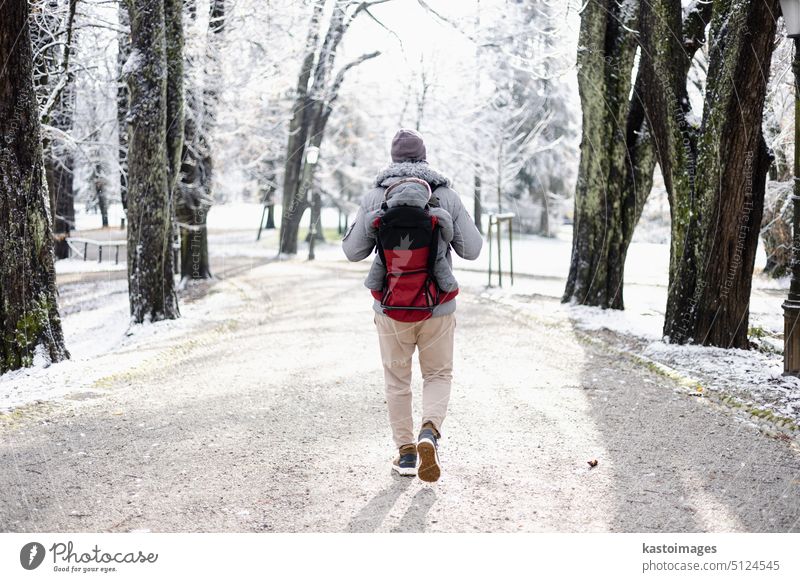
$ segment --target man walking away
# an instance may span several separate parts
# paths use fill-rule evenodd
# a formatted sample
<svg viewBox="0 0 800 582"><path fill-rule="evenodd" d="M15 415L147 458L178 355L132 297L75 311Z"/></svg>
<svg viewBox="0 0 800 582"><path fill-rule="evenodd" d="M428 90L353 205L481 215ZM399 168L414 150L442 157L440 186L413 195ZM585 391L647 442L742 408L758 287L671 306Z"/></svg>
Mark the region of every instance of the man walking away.
<svg viewBox="0 0 800 582"><path fill-rule="evenodd" d="M451 391L457 289L444 291L437 285L433 270L439 242L437 214L448 213L454 230L444 258L452 265L450 247L463 259L474 260L479 256L483 240L459 196L450 186L450 180L429 166L423 137L414 130L400 129L393 138L391 146L392 163L378 174L373 187L364 197L355 220L343 238L343 249L349 261L359 261L368 257L376 246L386 272L386 281L382 290L373 290L373 308L384 372L387 406L393 439L400 452L391 467L401 475L418 475L421 480L431 482L438 480L441 472L438 454L438 445ZM406 207L388 208L385 192L402 181L422 180L430 186L431 198L425 209ZM412 416L411 361L414 350L418 349L423 382L421 429L415 441ZM374 224L366 224L366 215L379 216Z"/></svg>

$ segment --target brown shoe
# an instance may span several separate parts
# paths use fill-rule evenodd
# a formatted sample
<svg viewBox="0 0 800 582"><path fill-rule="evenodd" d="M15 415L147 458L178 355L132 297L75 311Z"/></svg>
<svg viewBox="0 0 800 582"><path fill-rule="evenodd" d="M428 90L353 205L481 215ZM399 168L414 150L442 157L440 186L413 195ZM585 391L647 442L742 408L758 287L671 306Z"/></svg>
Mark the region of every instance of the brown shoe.
<svg viewBox="0 0 800 582"><path fill-rule="evenodd" d="M416 446L413 444L406 444L399 448L399 455L393 462L392 469L402 476L413 476L417 474L416 468L417 462L417 455Z"/></svg>
<svg viewBox="0 0 800 582"><path fill-rule="evenodd" d="M427 482L435 482L440 478L441 470L438 455L438 438L441 436L432 423L426 422L423 426L419 434L417 446L417 452L419 456L419 466L417 470L417 474L420 479Z"/></svg>

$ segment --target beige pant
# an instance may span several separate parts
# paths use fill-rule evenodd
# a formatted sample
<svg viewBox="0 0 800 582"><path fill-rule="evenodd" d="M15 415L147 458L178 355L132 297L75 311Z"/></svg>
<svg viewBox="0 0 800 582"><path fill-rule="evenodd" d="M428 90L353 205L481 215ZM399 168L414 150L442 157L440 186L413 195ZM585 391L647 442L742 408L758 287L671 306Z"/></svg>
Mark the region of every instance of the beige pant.
<svg viewBox="0 0 800 582"><path fill-rule="evenodd" d="M455 313L434 317L420 322L400 322L376 313L374 320L378 331L381 355L384 369L386 395L389 417L394 441L398 447L416 442L413 430L411 381L412 375L411 362L415 347L419 347L419 360L423 379L422 424L430 420L439 432L444 420L450 395L453 366L453 351L455 322Z"/></svg>

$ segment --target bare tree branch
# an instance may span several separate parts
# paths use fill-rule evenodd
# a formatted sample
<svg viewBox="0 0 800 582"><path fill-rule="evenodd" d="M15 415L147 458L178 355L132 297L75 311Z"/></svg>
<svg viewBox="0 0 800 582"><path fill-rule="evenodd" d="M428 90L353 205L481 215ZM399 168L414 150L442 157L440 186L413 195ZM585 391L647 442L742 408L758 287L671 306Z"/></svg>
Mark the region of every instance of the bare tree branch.
<svg viewBox="0 0 800 582"><path fill-rule="evenodd" d="M77 0L70 0L68 16L66 26L66 40L64 46L64 52L62 66L61 77L57 85L49 97L40 114L41 120L47 120L52 109L59 100L64 89L72 77L72 73L70 69L70 57L72 50L73 25L76 11Z"/></svg>
<svg viewBox="0 0 800 582"><path fill-rule="evenodd" d="M382 28L395 37L399 44L402 52L405 52L404 47L402 40L398 34L394 31L388 27L382 22L367 8L364 11L368 16Z"/></svg>
<svg viewBox="0 0 800 582"><path fill-rule="evenodd" d="M476 38L463 30L459 25L443 15L430 6L425 0L417 0L419 5L425 10L433 15L434 17L447 24L465 36L473 42L477 42Z"/></svg>
<svg viewBox="0 0 800 582"><path fill-rule="evenodd" d="M351 69L361 64L366 61L377 57L381 55L381 51L373 51L375 52L365 54L347 64L338 72L334 81L330 88L329 93L328 105L332 104L338 96L338 92L344 80L346 73Z"/></svg>

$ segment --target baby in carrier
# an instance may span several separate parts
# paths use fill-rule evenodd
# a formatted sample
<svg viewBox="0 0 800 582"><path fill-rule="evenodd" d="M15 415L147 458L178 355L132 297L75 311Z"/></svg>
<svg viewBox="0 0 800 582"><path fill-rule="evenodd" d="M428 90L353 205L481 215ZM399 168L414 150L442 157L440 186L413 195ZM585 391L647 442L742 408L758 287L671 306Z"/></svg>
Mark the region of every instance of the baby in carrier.
<svg viewBox="0 0 800 582"><path fill-rule="evenodd" d="M452 217L445 209L438 207L438 201L432 194L430 186L426 181L416 178L403 178L388 187L385 193L385 201L381 208L367 214L365 222L368 237L378 242L378 233L380 220L388 210L401 206L415 207L426 210L429 215L436 217L440 240L436 241L436 254L432 271L437 286L444 292L455 291L459 288L446 254L454 232ZM383 291L386 280L387 271L379 253L377 253L364 285L371 290Z"/></svg>

